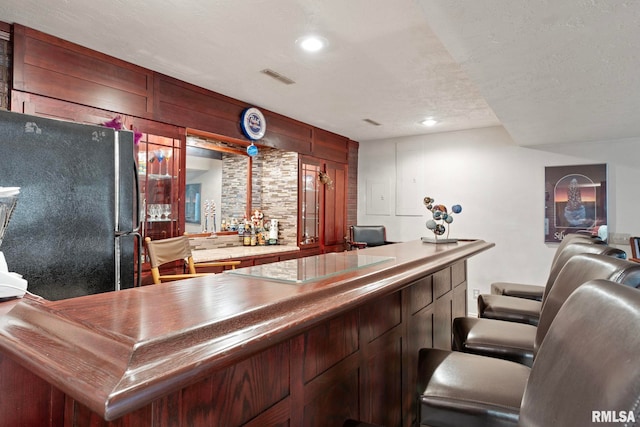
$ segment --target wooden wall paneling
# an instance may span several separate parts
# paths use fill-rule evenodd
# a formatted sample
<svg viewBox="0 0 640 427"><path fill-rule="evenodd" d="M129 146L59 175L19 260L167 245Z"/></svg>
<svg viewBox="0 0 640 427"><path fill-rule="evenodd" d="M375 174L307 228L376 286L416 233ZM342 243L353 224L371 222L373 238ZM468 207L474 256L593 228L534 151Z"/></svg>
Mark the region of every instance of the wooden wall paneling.
<svg viewBox="0 0 640 427"><path fill-rule="evenodd" d="M344 250L345 240L347 234L346 221L347 209L346 211L347 185L347 165L331 162L325 162L325 172L330 176L333 181L333 189L325 185L323 190L324 200L324 225L322 228L324 232L323 242L324 246L339 246L339 250Z"/></svg>
<svg viewBox="0 0 640 427"><path fill-rule="evenodd" d="M383 297L374 303L369 304L363 307L360 312L361 320L361 329L365 342L370 343L392 329L400 325L403 320L402 313L402 302L400 292L397 292Z"/></svg>
<svg viewBox="0 0 640 427"><path fill-rule="evenodd" d="M153 72L118 59L14 23L14 74L14 89L108 110L143 117L150 117L152 113Z"/></svg>
<svg viewBox="0 0 640 427"><path fill-rule="evenodd" d="M267 426L274 427L292 427L300 424L292 424L290 416L291 410L290 397L287 397L262 413L250 421L243 425L243 427L263 427Z"/></svg>
<svg viewBox="0 0 640 427"><path fill-rule="evenodd" d="M153 415L153 427L183 427L181 416L183 411L182 406L182 395L181 391L177 391L158 399L151 404Z"/></svg>
<svg viewBox="0 0 640 427"><path fill-rule="evenodd" d="M452 302L452 318L466 316L468 312L467 301L468 286L466 280L466 271L467 263L464 261L453 265L451 268L451 276L453 289Z"/></svg>
<svg viewBox="0 0 640 427"><path fill-rule="evenodd" d="M243 110L250 106L245 103L166 76L158 75L157 94L158 109L157 120L174 123L179 122L187 127L220 134L250 143L240 128L240 118ZM266 110L262 110L267 124L267 131L264 137L259 141L260 145L306 154L311 152L311 126Z"/></svg>
<svg viewBox="0 0 640 427"><path fill-rule="evenodd" d="M91 107L84 106L69 102L13 90L11 93L11 111L79 123L95 125L99 125L116 117L118 113ZM123 116L125 125L128 118Z"/></svg>
<svg viewBox="0 0 640 427"><path fill-rule="evenodd" d="M181 393L181 422L183 426L237 426L249 421L289 395L290 355L289 342L285 341L257 354L226 369L214 373L210 378L183 389Z"/></svg>
<svg viewBox="0 0 640 427"><path fill-rule="evenodd" d="M359 418L359 386L360 368L358 326L357 311L352 311L322 323L306 332L294 337L291 341L292 354L291 361L291 411L290 426L318 426L341 425L347 418Z"/></svg>
<svg viewBox="0 0 640 427"><path fill-rule="evenodd" d="M467 289L466 282L465 282L453 288L452 303L452 319L458 317L463 317L467 316Z"/></svg>
<svg viewBox="0 0 640 427"><path fill-rule="evenodd" d="M379 301L365 305L360 310L362 352L361 399L361 412L360 419L382 425L399 426L403 418L402 410L403 388L403 336L405 332L402 324L403 320L402 293L396 292L383 297Z"/></svg>
<svg viewBox="0 0 640 427"><path fill-rule="evenodd" d="M453 312L453 296L451 278L452 267L448 267L433 274L433 289L436 302L434 312L433 347L436 348L451 350L451 340Z"/></svg>
<svg viewBox="0 0 640 427"><path fill-rule="evenodd" d="M247 105L240 102L193 85L165 76L158 75L158 90L156 94L158 109L155 119L162 122L179 123L186 127L221 134L249 142L242 132L240 126L240 115Z"/></svg>
<svg viewBox="0 0 640 427"><path fill-rule="evenodd" d="M417 313L421 310L432 304L434 300L433 291L433 276L431 275L415 281L407 290L408 294L407 298L408 300L409 314L413 315Z"/></svg>
<svg viewBox="0 0 640 427"><path fill-rule="evenodd" d="M300 253L298 252L295 252L291 253L281 254L280 253L278 261L283 261L292 259L296 259L300 257Z"/></svg>
<svg viewBox="0 0 640 427"><path fill-rule="evenodd" d="M305 359L306 339L305 334L299 334L290 340L291 351L290 380L290 403L291 407L290 418L290 427L297 426L302 426L304 421L305 391L304 371Z"/></svg>
<svg viewBox="0 0 640 427"><path fill-rule="evenodd" d="M439 298L444 295L452 289L451 278L451 268L446 268L442 270L437 272L433 276L433 286L434 298Z"/></svg>
<svg viewBox="0 0 640 427"><path fill-rule="evenodd" d="M358 319L356 310L343 315L329 320L313 328L304 334L305 338L304 345L304 354L303 379L305 383L310 381L337 363L358 350Z"/></svg>
<svg viewBox="0 0 640 427"><path fill-rule="evenodd" d="M273 255L275 256L262 257L258 257L254 259L254 265L259 265L276 262L280 260L278 255Z"/></svg>
<svg viewBox="0 0 640 427"><path fill-rule="evenodd" d="M265 135L259 142L259 144L287 151L297 152L301 154L311 154L313 127L305 123L268 111L264 111L267 127L267 131Z"/></svg>
<svg viewBox="0 0 640 427"><path fill-rule="evenodd" d="M313 134L312 152L314 156L327 160L343 163L348 163L348 150L349 139L322 129L315 128Z"/></svg>
<svg viewBox="0 0 640 427"><path fill-rule="evenodd" d="M63 425L64 413L64 394L53 386L4 355L0 353L0 388L2 395L0 399L0 413L2 417L0 424L10 426L56 427ZM36 410L45 407L46 411Z"/></svg>
<svg viewBox="0 0 640 427"><path fill-rule="evenodd" d="M292 424L292 426L318 427L335 426L341 426L347 418L357 419L360 413L359 404L359 382L361 365L357 354L353 354L342 361L312 381L305 385L304 392L303 421L299 424Z"/></svg>
<svg viewBox="0 0 640 427"><path fill-rule="evenodd" d="M453 287L458 286L462 284L466 279L466 260L465 262L455 263L451 268L451 280Z"/></svg>
<svg viewBox="0 0 640 427"><path fill-rule="evenodd" d="M10 33L11 31L11 24L4 22L0 21L0 32L6 33Z"/></svg>
<svg viewBox="0 0 640 427"><path fill-rule="evenodd" d="M286 397L289 393L289 343L285 342L276 345L233 366L215 373L211 377L157 400L151 404L108 423L82 405L73 402L72 406L67 405L68 426L81 427L91 426L126 427L152 426L159 427L185 427L205 425L220 425L239 426L252 419L248 425L261 425L256 423L268 421L266 425L287 425L290 408Z"/></svg>
<svg viewBox="0 0 640 427"><path fill-rule="evenodd" d="M309 256L320 255L322 252L321 248L317 247L307 248L301 248L300 251L300 257L305 257Z"/></svg>
<svg viewBox="0 0 640 427"><path fill-rule="evenodd" d="M450 350L451 348L451 335L452 331L451 327L452 313L452 296L449 294L440 298L435 306L434 315L433 346L435 348Z"/></svg>
<svg viewBox="0 0 640 427"><path fill-rule="evenodd" d="M24 86L24 65L25 61L24 59L26 51L26 39L24 35L25 27L15 24L11 24L11 42L13 47L11 60L11 93L14 90Z"/></svg>
<svg viewBox="0 0 640 427"><path fill-rule="evenodd" d="M117 116L121 116L126 127L149 134L182 140L181 145L184 145L186 137L186 129L182 127L138 117L134 117L112 111L81 105L75 103L24 92L12 90L12 111L28 114L92 125L99 125Z"/></svg>
<svg viewBox="0 0 640 427"><path fill-rule="evenodd" d="M403 353L402 348L403 338L399 326L388 333L368 344L365 354L364 371L362 376L366 379L361 387L365 390L365 400L361 403L363 413L360 418L380 425L389 426L400 426L405 415L402 410L403 392L404 387L403 378ZM385 306L381 305L381 309Z"/></svg>
<svg viewBox="0 0 640 427"><path fill-rule="evenodd" d="M14 76L13 89L143 118L217 133L249 142L241 130L239 121L242 112L250 104L178 80L23 26L14 23ZM263 110L267 123L267 133L261 141L261 145L308 154L312 152L312 126L267 110Z"/></svg>
<svg viewBox="0 0 640 427"><path fill-rule="evenodd" d="M185 127L143 118L125 116L127 120L127 123L132 130L137 130L147 134L158 135L163 137L177 139L181 141L180 147L186 146L186 129Z"/></svg>
<svg viewBox="0 0 640 427"><path fill-rule="evenodd" d="M65 420L64 425L67 427L129 427L154 426L153 412L151 406L147 406L128 414L110 422L106 421L100 416L93 412L85 406L77 402L68 397L65 402Z"/></svg>
<svg viewBox="0 0 640 427"><path fill-rule="evenodd" d="M403 291L403 297L405 312L405 344L406 342L403 376L404 382L402 403L403 413L408 415L403 419L403 426L408 427L413 424L416 412L416 388L417 380L416 371L418 363L418 353L421 348L432 348L435 325L433 289L433 276L427 276L416 281Z"/></svg>

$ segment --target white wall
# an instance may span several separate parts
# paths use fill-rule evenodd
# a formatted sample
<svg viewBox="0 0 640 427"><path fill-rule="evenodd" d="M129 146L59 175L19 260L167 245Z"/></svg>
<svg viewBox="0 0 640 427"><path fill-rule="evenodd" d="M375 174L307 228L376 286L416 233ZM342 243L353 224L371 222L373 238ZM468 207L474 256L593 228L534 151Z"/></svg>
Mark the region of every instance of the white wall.
<svg viewBox="0 0 640 427"><path fill-rule="evenodd" d="M475 312L476 303L470 290L477 288L482 293L490 293L490 282L503 281L544 284L557 244L544 243L544 167L549 166L608 163L608 233L640 235L640 202L638 196L640 139L531 148L517 146L501 126L481 129L365 142L360 144L358 172L358 224L384 224L387 228L387 239L393 241L406 241L434 235L424 225L430 214L425 208L422 216L396 216L397 176L404 177L408 173L403 167L422 167L415 175L423 191L420 197L429 196L448 207L457 203L463 206L462 214L456 215L450 230L450 238L476 238L495 243L495 247L470 259L468 264L469 312ZM397 151L415 150L417 158L400 163L396 166ZM386 191L390 197L381 202L380 193ZM628 245L618 246L628 252ZM388 215L378 214L387 210Z"/></svg>

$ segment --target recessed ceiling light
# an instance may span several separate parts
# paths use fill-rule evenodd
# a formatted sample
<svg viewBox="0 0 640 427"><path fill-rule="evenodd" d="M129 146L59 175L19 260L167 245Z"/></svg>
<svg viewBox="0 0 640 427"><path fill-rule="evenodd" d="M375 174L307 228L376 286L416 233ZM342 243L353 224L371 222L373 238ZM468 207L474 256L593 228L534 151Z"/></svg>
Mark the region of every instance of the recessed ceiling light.
<svg viewBox="0 0 640 427"><path fill-rule="evenodd" d="M296 44L306 51L311 52L316 52L323 49L329 43L325 38L318 36L312 35L310 36L306 36L296 40Z"/></svg>
<svg viewBox="0 0 640 427"><path fill-rule="evenodd" d="M428 118L424 120L419 123L423 125L425 126L430 127L431 127L437 124L438 123L435 119L431 118Z"/></svg>

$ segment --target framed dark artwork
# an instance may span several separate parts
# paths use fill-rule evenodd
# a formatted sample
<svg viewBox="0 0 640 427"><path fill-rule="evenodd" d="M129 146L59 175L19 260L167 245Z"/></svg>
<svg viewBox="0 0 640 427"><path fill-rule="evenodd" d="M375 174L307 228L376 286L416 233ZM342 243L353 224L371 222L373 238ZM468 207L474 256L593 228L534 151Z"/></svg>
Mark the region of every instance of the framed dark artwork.
<svg viewBox="0 0 640 427"><path fill-rule="evenodd" d="M607 220L607 164L594 164L592 165L580 165L545 167L545 242L560 242L566 234L588 231L592 234L599 234L600 229L606 230Z"/></svg>
<svg viewBox="0 0 640 427"><path fill-rule="evenodd" d="M190 223L201 224L201 184L199 183L197 184L186 184L185 195L185 222Z"/></svg>

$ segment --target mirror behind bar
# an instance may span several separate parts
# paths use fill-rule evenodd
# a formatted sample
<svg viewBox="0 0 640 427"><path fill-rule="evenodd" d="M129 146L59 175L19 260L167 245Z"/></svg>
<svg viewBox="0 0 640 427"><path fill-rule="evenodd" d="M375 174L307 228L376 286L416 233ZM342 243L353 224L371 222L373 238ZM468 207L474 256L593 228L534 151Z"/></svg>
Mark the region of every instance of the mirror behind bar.
<svg viewBox="0 0 640 427"><path fill-rule="evenodd" d="M226 141L224 137L209 133L188 129L187 134L186 149L185 228L188 233L199 233L205 231L214 231L211 217L205 218L205 201L210 200L215 203L215 231L220 232L222 219L227 223L233 218L241 221L245 215L250 216L251 208L251 185L252 159L247 154L242 144L249 145L241 141Z"/></svg>

